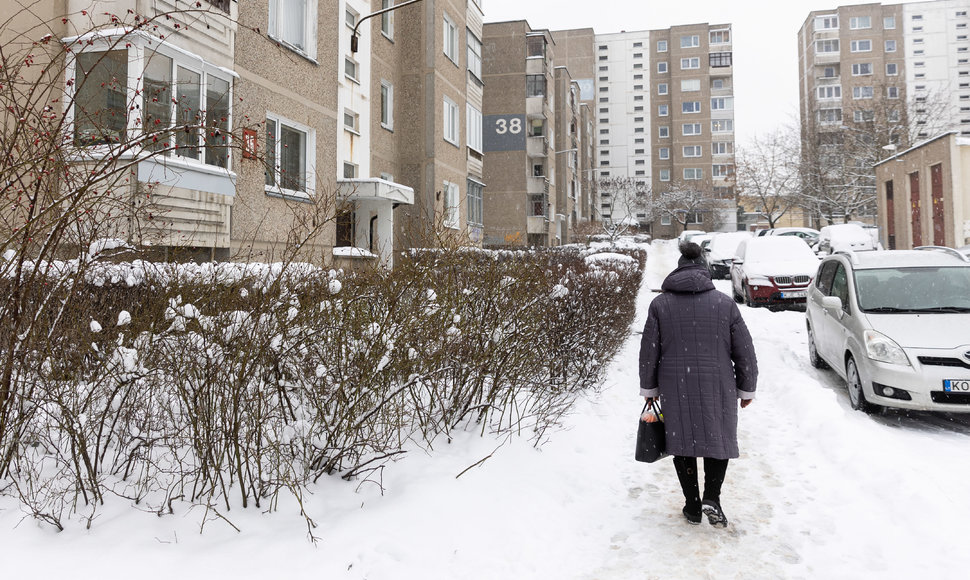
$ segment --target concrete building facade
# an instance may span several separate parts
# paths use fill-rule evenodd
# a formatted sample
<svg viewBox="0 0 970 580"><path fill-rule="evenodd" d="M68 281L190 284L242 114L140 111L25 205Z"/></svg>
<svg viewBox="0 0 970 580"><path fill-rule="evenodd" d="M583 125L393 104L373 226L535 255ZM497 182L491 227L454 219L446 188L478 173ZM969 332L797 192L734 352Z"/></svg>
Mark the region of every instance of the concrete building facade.
<svg viewBox="0 0 970 580"><path fill-rule="evenodd" d="M925 244L957 248L970 244L970 139L952 131L923 142L912 148L901 152L876 165L878 216L882 242L887 249L911 249Z"/></svg>

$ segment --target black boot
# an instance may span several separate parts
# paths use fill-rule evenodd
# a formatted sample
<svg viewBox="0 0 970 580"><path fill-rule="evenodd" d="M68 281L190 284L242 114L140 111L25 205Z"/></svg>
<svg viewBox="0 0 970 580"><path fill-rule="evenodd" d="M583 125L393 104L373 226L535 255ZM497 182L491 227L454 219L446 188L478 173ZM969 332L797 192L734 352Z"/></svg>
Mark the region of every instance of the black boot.
<svg viewBox="0 0 970 580"><path fill-rule="evenodd" d="M704 514L708 516L708 520L711 525L716 527L727 528L728 520L722 510L719 502L711 500L704 500L702 504L702 510Z"/></svg>

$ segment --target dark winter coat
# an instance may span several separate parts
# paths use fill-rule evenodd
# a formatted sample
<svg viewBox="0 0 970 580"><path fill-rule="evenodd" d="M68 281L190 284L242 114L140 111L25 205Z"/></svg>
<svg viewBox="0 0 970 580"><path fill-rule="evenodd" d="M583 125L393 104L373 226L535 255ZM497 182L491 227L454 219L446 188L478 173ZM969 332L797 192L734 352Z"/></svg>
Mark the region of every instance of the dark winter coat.
<svg viewBox="0 0 970 580"><path fill-rule="evenodd" d="M757 378L757 363L752 340L737 306L731 298L715 289L706 267L688 264L673 271L662 284L663 293L652 301L642 336L639 365L642 397L660 397L665 423L667 450L672 455L726 459L739 457L737 440L738 398L753 399Z"/></svg>

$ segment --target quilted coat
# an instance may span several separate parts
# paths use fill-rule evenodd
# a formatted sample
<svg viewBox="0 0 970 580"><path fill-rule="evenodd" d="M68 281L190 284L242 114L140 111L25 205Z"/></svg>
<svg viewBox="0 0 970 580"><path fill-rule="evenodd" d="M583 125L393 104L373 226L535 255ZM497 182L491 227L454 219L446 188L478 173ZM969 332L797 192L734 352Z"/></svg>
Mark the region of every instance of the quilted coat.
<svg viewBox="0 0 970 580"><path fill-rule="evenodd" d="M753 399L757 380L757 362L752 340L738 308L731 298L716 290L705 267L691 264L674 270L662 284L663 293L651 302L641 341L639 368L642 397L660 397L664 418L668 453L673 455L722 459L737 458L739 454L737 439L738 399Z"/></svg>

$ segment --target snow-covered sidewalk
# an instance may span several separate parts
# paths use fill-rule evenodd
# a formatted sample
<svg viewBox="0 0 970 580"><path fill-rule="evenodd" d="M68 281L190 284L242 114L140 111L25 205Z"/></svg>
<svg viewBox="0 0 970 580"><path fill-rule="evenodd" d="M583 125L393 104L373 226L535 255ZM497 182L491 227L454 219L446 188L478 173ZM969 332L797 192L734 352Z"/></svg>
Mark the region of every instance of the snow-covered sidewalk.
<svg viewBox="0 0 970 580"><path fill-rule="evenodd" d="M318 545L311 545L294 505L268 516L253 510L229 514L241 532L211 520L204 535L197 534L202 513L190 510L163 517L132 511L127 505L110 506L89 532L72 527L59 535L24 517L15 501L0 499L0 539L5 577L45 578L68 574L78 578L280 578L300 576L358 579L663 579L893 578L963 579L970 569L970 552L963 537L965 519L970 510L970 418L893 413L872 419L852 410L836 375L812 369L807 361L803 313L741 308L757 346L761 372L757 400L740 414L741 458L730 463L721 501L731 522L727 530L687 525L680 513L683 500L670 459L650 465L633 462L634 429L642 401L638 396L637 359L640 335L634 333L611 367L603 389L578 403L565 426L537 451L523 438L496 449L497 441L470 435L437 447L432 455L412 455L385 470L383 496L376 484L323 480L305 508L317 519ZM656 241L651 247L647 273L638 300L637 330L642 327L653 291L676 262L676 246ZM718 288L729 293L729 283L718 281Z"/></svg>

